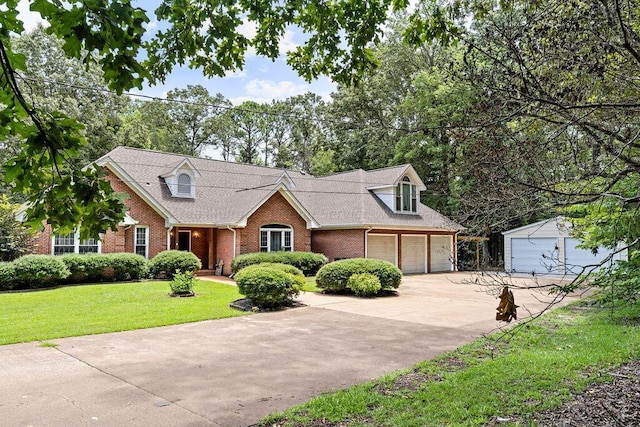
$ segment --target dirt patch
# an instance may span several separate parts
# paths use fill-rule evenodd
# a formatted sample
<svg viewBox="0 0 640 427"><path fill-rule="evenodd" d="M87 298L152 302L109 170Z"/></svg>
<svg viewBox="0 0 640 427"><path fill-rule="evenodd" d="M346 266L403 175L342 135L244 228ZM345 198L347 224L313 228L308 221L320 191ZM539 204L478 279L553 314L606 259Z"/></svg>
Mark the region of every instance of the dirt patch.
<svg viewBox="0 0 640 427"><path fill-rule="evenodd" d="M398 376L388 385L377 384L373 389L373 390L380 394L386 395L401 391L408 391L412 392L417 390L423 384L427 382L441 382L442 378L437 375L421 372L417 370L412 371Z"/></svg>
<svg viewBox="0 0 640 427"><path fill-rule="evenodd" d="M236 309L249 312L264 312L279 311L291 308L305 307L306 305L296 301L294 301L286 305L277 307L269 308L260 308L255 305L249 298L244 298L242 299L236 300L230 303L229 306Z"/></svg>

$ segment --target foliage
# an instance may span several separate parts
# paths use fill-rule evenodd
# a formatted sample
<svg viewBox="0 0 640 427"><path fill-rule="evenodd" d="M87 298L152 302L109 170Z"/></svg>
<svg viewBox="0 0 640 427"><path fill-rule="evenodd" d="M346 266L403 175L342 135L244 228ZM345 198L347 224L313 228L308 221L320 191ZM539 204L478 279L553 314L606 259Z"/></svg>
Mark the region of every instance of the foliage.
<svg viewBox="0 0 640 427"><path fill-rule="evenodd" d="M193 272L184 272L176 271L170 283L170 287L173 295L188 295L193 294L193 287L195 283L195 278Z"/></svg>
<svg viewBox="0 0 640 427"><path fill-rule="evenodd" d="M139 255L131 253L114 253L110 254L68 254L60 257L71 273L68 279L69 282L82 283L86 283L117 280L117 281L130 280L138 280L147 277L148 271L147 262L145 258Z"/></svg>
<svg viewBox="0 0 640 427"><path fill-rule="evenodd" d="M291 303L293 298L298 295L305 282L304 276L300 270L290 265L277 263L262 263L248 266L244 268L234 276L240 292L248 298L257 306L261 308L273 308L287 305Z"/></svg>
<svg viewBox="0 0 640 427"><path fill-rule="evenodd" d="M16 220L16 216L20 207L19 205L11 203L9 199L6 195L0 195L0 261L11 261L32 250L33 244L33 236L23 224Z"/></svg>
<svg viewBox="0 0 640 427"><path fill-rule="evenodd" d="M318 287L330 292L345 292L348 288L349 279L355 274L368 273L376 276L379 281L382 288L386 290L398 288L400 284L402 276L400 269L386 261L374 259L362 258L355 258L335 261L324 266L319 270L316 276L316 283Z"/></svg>
<svg viewBox="0 0 640 427"><path fill-rule="evenodd" d="M3 326L0 330L0 345L22 342L47 340L57 338L131 330L246 315L246 313L229 307L231 302L240 298L237 287L210 281L197 280L198 298L167 298L167 281L145 281L147 282L72 286L33 292L0 294L0 322Z"/></svg>
<svg viewBox="0 0 640 427"><path fill-rule="evenodd" d="M187 251L172 250L168 250L159 253L154 258L149 261L149 270L152 276L158 278L167 278L172 279L177 271L185 273L193 273L202 268L201 262L197 256L192 253Z"/></svg>
<svg viewBox="0 0 640 427"><path fill-rule="evenodd" d="M0 291L9 290L13 289L16 284L15 275L15 269L12 262L0 262Z"/></svg>
<svg viewBox="0 0 640 427"><path fill-rule="evenodd" d="M617 305L626 304L640 304L640 251L631 251L628 261L618 261L611 269L605 269L594 274L591 282L594 287L602 289L599 295L599 302Z"/></svg>
<svg viewBox="0 0 640 427"><path fill-rule="evenodd" d="M354 292L355 295L362 297L368 297L375 296L382 288L380 281L377 276L369 273L361 273L357 274L353 274L349 279L347 283L347 288Z"/></svg>
<svg viewBox="0 0 640 427"><path fill-rule="evenodd" d="M59 284L70 275L70 272L60 257L49 255L25 255L12 262L14 268L16 284L13 289L33 288L45 288Z"/></svg>
<svg viewBox="0 0 640 427"><path fill-rule="evenodd" d="M325 255L311 252L299 252L275 251L273 252L261 252L242 254L235 257L232 261L231 266L232 270L236 273L248 266L261 263L279 263L291 265L301 270L305 276L313 276L328 260Z"/></svg>

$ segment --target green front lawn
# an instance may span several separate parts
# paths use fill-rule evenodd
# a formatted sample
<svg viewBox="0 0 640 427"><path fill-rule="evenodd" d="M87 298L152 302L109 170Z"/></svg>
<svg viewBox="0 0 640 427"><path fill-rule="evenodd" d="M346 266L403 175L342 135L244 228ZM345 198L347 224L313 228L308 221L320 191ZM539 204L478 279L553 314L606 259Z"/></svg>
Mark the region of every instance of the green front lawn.
<svg viewBox="0 0 640 427"><path fill-rule="evenodd" d="M168 281L141 282L73 286L37 291L0 294L0 345L22 342L35 341L74 336L130 330L245 315L246 313L230 308L229 303L242 297L236 287L209 281L197 280L195 287L196 297L184 298L173 298L168 296L170 290Z"/></svg>

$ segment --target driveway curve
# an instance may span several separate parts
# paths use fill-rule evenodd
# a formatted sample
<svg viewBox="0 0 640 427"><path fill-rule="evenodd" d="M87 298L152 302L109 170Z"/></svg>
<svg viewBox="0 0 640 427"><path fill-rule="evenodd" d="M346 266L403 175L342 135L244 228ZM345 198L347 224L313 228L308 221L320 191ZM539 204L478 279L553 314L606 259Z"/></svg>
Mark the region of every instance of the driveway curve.
<svg viewBox="0 0 640 427"><path fill-rule="evenodd" d="M501 326L494 319L497 300L480 286L468 284L470 276L463 273L405 276L397 296L371 299L305 293L299 298L307 307L234 318L133 331L53 340L57 347L41 347L38 342L0 346L0 420L8 420L10 426L243 426L252 425L273 411L285 409L322 393L344 388L414 364L453 349ZM521 313L539 311L545 304L538 295L516 289L514 294Z"/></svg>

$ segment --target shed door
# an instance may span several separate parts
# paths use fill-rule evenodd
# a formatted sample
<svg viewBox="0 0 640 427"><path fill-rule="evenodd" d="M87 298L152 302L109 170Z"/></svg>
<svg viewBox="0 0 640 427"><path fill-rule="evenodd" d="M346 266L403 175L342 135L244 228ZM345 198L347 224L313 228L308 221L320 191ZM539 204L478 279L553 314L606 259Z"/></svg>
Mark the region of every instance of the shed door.
<svg viewBox="0 0 640 427"><path fill-rule="evenodd" d="M431 262L431 268L430 272L439 272L452 271L453 262L452 241L451 236L440 236L436 235L430 237L431 243L431 252L430 256Z"/></svg>
<svg viewBox="0 0 640 427"><path fill-rule="evenodd" d="M532 273L541 274L558 273L558 243L556 238L511 238L511 260L512 272L523 273Z"/></svg>
<svg viewBox="0 0 640 427"><path fill-rule="evenodd" d="M395 265L397 265L396 260L397 249L396 248L396 236L386 236L374 235L368 234L368 258L381 259L390 262Z"/></svg>
<svg viewBox="0 0 640 427"><path fill-rule="evenodd" d="M424 236L401 236L402 272L407 274L414 273L423 273L426 271L425 266L425 250L426 240Z"/></svg>
<svg viewBox="0 0 640 427"><path fill-rule="evenodd" d="M610 254L610 250L600 247L595 255L590 250L575 247L582 242L581 241L573 238L565 238L565 268L567 274L581 274L583 271L583 267L598 265ZM584 274L590 271L594 271L593 266L584 271ZM609 266L612 262L608 262L603 267Z"/></svg>

